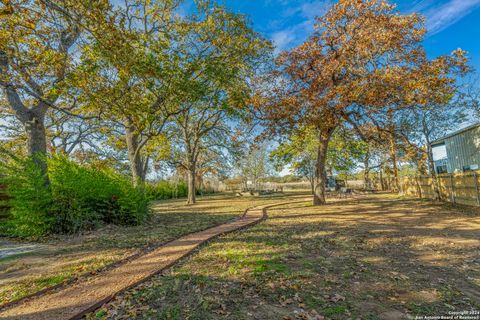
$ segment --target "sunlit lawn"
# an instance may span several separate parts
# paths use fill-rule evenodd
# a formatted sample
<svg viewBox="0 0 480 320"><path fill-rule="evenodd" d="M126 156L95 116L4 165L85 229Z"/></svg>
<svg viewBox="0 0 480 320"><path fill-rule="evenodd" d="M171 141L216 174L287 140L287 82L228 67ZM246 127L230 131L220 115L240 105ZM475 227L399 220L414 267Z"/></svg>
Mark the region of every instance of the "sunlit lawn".
<svg viewBox="0 0 480 320"><path fill-rule="evenodd" d="M399 198L389 195L378 195L355 200L349 199L320 208L314 208L308 203L296 204L269 211L269 219L253 228L225 236L203 248L188 260L142 285L121 295L91 316L91 318L144 319L324 319L401 319L409 315L441 315L453 311L480 309L480 215L467 208L454 208L444 205Z"/></svg>
<svg viewBox="0 0 480 320"><path fill-rule="evenodd" d="M191 206L187 206L184 199L157 202L152 205L153 213L151 221L143 225L134 227L123 227L110 225L78 236L59 236L46 239L32 252L5 257L0 259L0 304L14 300L35 292L47 287L61 283L71 278L90 273L145 249L179 237L185 234L226 222L241 215L246 208L257 205L281 200L279 196L257 197L236 197L229 194L225 195L208 196L199 198L198 204ZM285 196L296 195L296 192Z"/></svg>

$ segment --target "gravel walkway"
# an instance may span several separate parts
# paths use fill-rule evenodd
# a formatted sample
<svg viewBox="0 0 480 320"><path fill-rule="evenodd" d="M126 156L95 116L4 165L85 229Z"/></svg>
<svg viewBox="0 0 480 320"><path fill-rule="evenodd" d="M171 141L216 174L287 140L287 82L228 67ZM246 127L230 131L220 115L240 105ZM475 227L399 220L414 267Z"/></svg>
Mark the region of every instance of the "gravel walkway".
<svg viewBox="0 0 480 320"><path fill-rule="evenodd" d="M172 265L180 259L186 256L203 243L217 236L246 227L261 221L264 217L264 213L267 208L281 205L286 203L278 203L271 205L260 206L247 210L243 217L232 222L182 237L122 265L116 268L97 275L86 280L75 283L70 286L46 293L0 311L0 319L20 319L24 320L33 319L37 320L48 319L78 319L88 312L93 311L111 299L117 294L142 282Z"/></svg>

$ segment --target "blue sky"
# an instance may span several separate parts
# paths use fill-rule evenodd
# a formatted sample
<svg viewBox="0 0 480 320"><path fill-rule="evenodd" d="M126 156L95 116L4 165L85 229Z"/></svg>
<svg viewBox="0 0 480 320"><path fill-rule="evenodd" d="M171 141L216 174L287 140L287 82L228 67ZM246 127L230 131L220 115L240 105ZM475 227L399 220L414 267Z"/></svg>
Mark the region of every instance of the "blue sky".
<svg viewBox="0 0 480 320"><path fill-rule="evenodd" d="M448 54L457 48L461 48L469 52L472 64L476 69L480 69L480 0L399 0L390 2L396 3L400 11L405 13L418 12L425 16L429 32L425 40L425 47L430 57ZM328 0L224 0L225 4L236 12L248 15L255 29L274 41L279 50L287 49L299 44L304 41L312 30L314 17L322 14L332 1Z"/></svg>
<svg viewBox="0 0 480 320"><path fill-rule="evenodd" d="M404 13L418 12L425 17L428 33L424 41L424 45L430 58L449 54L458 47L468 52L471 60L471 65L476 69L474 77L480 74L480 0L391 0L391 3L396 3L400 11ZM249 16L254 28L273 41L277 47L277 52L293 47L303 42L312 31L315 17L323 14L330 4L337 0L224 0L225 4L236 12L245 14ZM444 148L436 148L434 153L437 160L446 156ZM288 167L282 173L288 174Z"/></svg>

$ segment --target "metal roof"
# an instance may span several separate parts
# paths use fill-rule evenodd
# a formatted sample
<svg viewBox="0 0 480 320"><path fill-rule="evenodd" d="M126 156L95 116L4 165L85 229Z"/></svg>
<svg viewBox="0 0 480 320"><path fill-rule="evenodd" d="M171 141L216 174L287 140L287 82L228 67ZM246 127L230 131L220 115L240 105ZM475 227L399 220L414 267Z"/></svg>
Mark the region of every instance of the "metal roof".
<svg viewBox="0 0 480 320"><path fill-rule="evenodd" d="M445 140L452 137L463 133L470 130L480 127L480 123L477 123L466 127L462 129L449 134L443 137L432 142L431 143L432 146L436 145L440 145L445 143Z"/></svg>

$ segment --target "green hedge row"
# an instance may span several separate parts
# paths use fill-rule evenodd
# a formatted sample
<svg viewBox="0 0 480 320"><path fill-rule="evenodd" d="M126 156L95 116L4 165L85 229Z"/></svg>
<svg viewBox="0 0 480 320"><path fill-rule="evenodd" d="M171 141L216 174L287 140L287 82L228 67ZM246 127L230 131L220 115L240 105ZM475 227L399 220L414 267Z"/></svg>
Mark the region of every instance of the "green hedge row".
<svg viewBox="0 0 480 320"><path fill-rule="evenodd" d="M148 197L152 200L162 200L182 198L187 197L188 193L188 187L186 181L177 181L179 182L162 180L158 182L152 183L146 183L145 187ZM200 189L199 187L196 191L196 195L203 195L212 194L216 192L212 188L206 189Z"/></svg>
<svg viewBox="0 0 480 320"><path fill-rule="evenodd" d="M80 165L62 156L53 156L47 160L48 164L48 174L50 181L50 188L46 187L41 173L31 160L22 160L16 159L0 169L0 183L6 186L5 192L10 198L6 204L11 207L6 223L2 224L0 232L5 235L27 237L36 237L51 233L74 233L84 230L92 229L104 223L110 223L122 225L135 225L143 222L149 217L149 199L143 188L134 188L129 179L112 171Z"/></svg>
<svg viewBox="0 0 480 320"><path fill-rule="evenodd" d="M177 182L167 181L160 181L155 183L146 183L145 188L146 192L149 198L153 200L161 200L181 198L188 196L188 188L186 182L182 181Z"/></svg>

